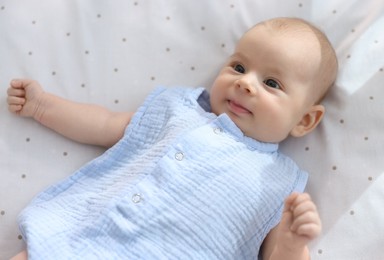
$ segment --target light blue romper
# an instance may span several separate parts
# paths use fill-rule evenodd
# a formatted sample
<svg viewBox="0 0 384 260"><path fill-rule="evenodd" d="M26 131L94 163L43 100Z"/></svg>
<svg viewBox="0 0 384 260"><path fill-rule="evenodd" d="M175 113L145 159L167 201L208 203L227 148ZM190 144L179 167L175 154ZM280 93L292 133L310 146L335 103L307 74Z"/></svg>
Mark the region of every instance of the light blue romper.
<svg viewBox="0 0 384 260"><path fill-rule="evenodd" d="M265 236L280 221L284 199L293 191L303 192L308 174L300 170L292 160L278 152L278 144L259 142L245 136L226 114L217 116L205 110L209 103L208 93L201 88L159 88L151 93L132 119L122 139L114 146L103 154L80 169L67 179L39 194L19 216L19 224L26 242L30 260L61 259L256 259Z"/></svg>

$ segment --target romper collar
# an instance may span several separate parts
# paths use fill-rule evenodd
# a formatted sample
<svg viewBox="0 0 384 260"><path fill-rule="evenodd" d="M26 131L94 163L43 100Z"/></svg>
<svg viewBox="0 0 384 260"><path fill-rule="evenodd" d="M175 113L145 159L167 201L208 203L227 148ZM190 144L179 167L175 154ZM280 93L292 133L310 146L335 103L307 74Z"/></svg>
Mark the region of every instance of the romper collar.
<svg viewBox="0 0 384 260"><path fill-rule="evenodd" d="M258 150L264 152L271 152L269 153L276 152L278 149L278 143L272 143L262 142L249 137L244 135L243 133L230 118L227 114L222 114L217 117L217 121L222 128L227 132L231 134L234 138L235 139L243 143L251 150Z"/></svg>

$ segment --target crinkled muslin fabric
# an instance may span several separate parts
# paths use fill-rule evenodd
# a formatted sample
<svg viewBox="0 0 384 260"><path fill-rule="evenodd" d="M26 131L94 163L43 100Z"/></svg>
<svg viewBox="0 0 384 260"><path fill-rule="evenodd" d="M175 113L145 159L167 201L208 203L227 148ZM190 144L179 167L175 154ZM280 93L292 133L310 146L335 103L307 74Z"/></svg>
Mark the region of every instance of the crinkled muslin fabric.
<svg viewBox="0 0 384 260"><path fill-rule="evenodd" d="M284 198L294 191L303 192L307 179L307 173L300 170L292 160L278 152L278 144L259 142L243 135L226 114L218 116L204 110L199 104L198 100L204 88L176 88L168 89L158 87L146 100L135 115L121 140L103 155L86 165L69 178L38 195L19 217L20 226L28 247L29 259L48 259L53 256L58 259L255 259L258 255L259 248L267 233L280 221Z"/></svg>

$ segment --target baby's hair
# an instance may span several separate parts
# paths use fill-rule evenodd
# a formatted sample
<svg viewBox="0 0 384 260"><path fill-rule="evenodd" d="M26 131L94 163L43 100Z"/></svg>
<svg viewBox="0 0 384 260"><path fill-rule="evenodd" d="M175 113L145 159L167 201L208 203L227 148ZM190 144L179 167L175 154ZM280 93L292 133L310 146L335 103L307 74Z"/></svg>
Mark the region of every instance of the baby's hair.
<svg viewBox="0 0 384 260"><path fill-rule="evenodd" d="M307 21L299 18L294 18L283 17L271 19L263 22L261 22L281 31L289 30L306 31L310 30L317 38L319 42L321 48L321 52L322 60L319 70L319 78L318 76L319 85L317 85L320 89L318 99L316 103L319 103L323 100L331 86L334 85L336 79L338 68L338 63L336 54L334 49L327 36L319 28Z"/></svg>

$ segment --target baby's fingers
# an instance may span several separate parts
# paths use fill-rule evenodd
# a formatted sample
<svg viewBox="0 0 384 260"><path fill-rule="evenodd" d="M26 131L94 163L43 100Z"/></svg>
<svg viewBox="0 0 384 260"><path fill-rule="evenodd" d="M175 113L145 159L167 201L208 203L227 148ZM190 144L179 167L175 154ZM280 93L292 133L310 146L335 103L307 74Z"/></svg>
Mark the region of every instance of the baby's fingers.
<svg viewBox="0 0 384 260"><path fill-rule="evenodd" d="M19 88L9 87L7 91L8 96L24 97L25 95L25 90L23 88Z"/></svg>
<svg viewBox="0 0 384 260"><path fill-rule="evenodd" d="M297 227L296 233L301 236L304 236L311 240L315 238L320 234L321 230L321 226L319 223L315 223L312 222L308 223L302 224Z"/></svg>
<svg viewBox="0 0 384 260"><path fill-rule="evenodd" d="M14 79L10 82L10 86L13 88L21 89L25 87L25 85L27 85L31 83L31 80L23 79Z"/></svg>
<svg viewBox="0 0 384 260"><path fill-rule="evenodd" d="M294 211L292 212L295 218L297 218L300 216L309 212L317 213L317 210L316 206L312 201L309 196L307 197L305 197L300 200L297 200L290 210Z"/></svg>
<svg viewBox="0 0 384 260"><path fill-rule="evenodd" d="M300 194L292 201L291 208L292 213L293 217L292 222L290 229L297 234L308 237L310 239L312 239L319 235L321 231L321 222L316 206L311 199L309 195L304 193L305 194Z"/></svg>
<svg viewBox="0 0 384 260"><path fill-rule="evenodd" d="M8 96L7 100L8 104L8 110L13 113L16 113L22 110L23 106L25 103L25 99L23 98L12 96Z"/></svg>
<svg viewBox="0 0 384 260"><path fill-rule="evenodd" d="M321 228L321 222L317 212L315 211L308 211L294 218L293 222L291 226L291 230L299 234L300 235L305 235L304 233L308 231L310 233L315 233L320 232ZM308 235L311 236L309 233Z"/></svg>

